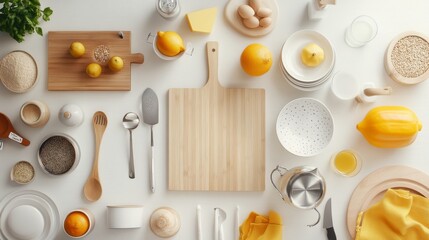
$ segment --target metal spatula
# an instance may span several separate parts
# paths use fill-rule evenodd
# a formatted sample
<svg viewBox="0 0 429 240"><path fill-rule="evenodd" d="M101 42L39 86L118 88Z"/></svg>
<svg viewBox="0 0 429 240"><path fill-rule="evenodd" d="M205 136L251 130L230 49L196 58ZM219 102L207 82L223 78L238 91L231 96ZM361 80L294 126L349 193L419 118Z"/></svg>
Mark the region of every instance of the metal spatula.
<svg viewBox="0 0 429 240"><path fill-rule="evenodd" d="M147 88L143 93L142 100L142 105L143 119L144 123L145 123L151 126L151 151L150 172L150 176L151 188L152 192L155 192L155 188L154 165L154 149L153 130L153 126L157 124L159 120L159 112L158 99L156 94L151 88Z"/></svg>

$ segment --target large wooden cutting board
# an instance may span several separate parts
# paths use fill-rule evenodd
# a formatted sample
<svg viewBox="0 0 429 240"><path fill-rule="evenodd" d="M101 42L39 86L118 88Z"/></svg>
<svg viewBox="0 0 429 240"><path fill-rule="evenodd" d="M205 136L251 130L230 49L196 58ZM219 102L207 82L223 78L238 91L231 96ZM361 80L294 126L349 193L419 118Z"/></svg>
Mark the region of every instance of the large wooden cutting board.
<svg viewBox="0 0 429 240"><path fill-rule="evenodd" d="M207 42L207 48L209 76L206 84L203 88L169 89L169 190L210 191L263 191L265 187L265 89L227 88L222 87L218 80L218 42Z"/></svg>
<svg viewBox="0 0 429 240"><path fill-rule="evenodd" d="M83 32L77 31L52 31L48 33L48 90L89 90L100 91L104 90L119 91L127 91L131 90L131 63L143 63L144 59L143 54L131 54L131 32L127 31L123 31L123 38L120 37L118 31L87 31ZM110 56L118 56L124 59L124 68L119 72L115 73L109 70L108 65L103 65L103 71L101 76L95 79L88 77L85 71L86 67L89 63L94 62L93 52L96 47L101 45L106 45L110 50ZM85 55L78 59L71 57L68 51L70 44L75 41L83 42L86 50Z"/></svg>
<svg viewBox="0 0 429 240"><path fill-rule="evenodd" d="M355 189L350 199L347 211L347 226L349 233L355 239L357 218L361 211L365 211L374 204L381 200L385 192L390 188L401 188L423 196L429 198L429 175L428 175L421 171L410 167L397 165L399 166L389 166L378 169L371 173L361 181Z"/></svg>

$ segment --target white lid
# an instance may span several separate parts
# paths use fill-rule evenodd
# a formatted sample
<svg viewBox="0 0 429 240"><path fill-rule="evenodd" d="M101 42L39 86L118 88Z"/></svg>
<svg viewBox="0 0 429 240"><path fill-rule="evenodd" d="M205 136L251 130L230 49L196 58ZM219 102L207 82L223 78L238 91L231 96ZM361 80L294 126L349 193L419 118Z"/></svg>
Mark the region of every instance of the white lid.
<svg viewBox="0 0 429 240"><path fill-rule="evenodd" d="M7 226L9 230L10 234L19 239L25 240L30 239L35 239L41 236L43 232L45 223L42 215L40 211L36 208L32 206L28 205L21 205L16 207L11 211L7 217Z"/></svg>

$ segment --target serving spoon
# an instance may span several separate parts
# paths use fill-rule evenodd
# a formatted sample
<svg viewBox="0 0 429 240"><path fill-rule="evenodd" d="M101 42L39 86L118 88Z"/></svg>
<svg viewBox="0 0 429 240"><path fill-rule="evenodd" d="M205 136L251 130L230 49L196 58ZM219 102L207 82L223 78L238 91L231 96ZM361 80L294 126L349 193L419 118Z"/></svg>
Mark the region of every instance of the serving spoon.
<svg viewBox="0 0 429 240"><path fill-rule="evenodd" d="M133 150L133 145L132 130L133 130L139 126L140 120L137 114L133 112L128 112L123 118L123 124L124 128L128 129L130 134L130 151L129 170L129 178L134 179L135 177L134 159Z"/></svg>
<svg viewBox="0 0 429 240"><path fill-rule="evenodd" d="M91 173L85 184L84 189L84 195L86 199L92 202L97 201L101 197L102 193L102 187L99 178L98 168L99 152L102 138L108 123L107 117L104 112L99 111L94 114L93 119L93 124L95 136L95 144L96 148L95 151L95 156Z"/></svg>
<svg viewBox="0 0 429 240"><path fill-rule="evenodd" d="M21 145L26 146L30 145L30 141L18 134L14 128L10 120L5 114L1 113L0 114L0 139L6 138L14 141L21 144Z"/></svg>

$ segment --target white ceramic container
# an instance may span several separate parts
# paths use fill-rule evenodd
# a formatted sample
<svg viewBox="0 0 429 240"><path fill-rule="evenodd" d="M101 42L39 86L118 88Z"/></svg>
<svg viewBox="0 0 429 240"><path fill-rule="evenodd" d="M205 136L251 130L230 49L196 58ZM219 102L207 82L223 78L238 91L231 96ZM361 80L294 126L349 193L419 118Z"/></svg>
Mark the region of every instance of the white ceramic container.
<svg viewBox="0 0 429 240"><path fill-rule="evenodd" d="M143 223L143 205L111 205L107 207L107 223L109 228L140 228Z"/></svg>

